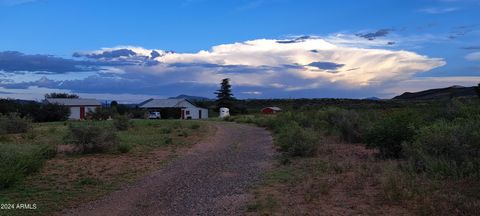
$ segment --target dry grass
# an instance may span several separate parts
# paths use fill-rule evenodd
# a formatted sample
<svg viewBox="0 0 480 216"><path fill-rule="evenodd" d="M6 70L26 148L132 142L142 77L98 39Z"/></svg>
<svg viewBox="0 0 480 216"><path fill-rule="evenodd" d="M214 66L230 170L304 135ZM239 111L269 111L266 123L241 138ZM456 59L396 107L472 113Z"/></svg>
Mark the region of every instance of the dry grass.
<svg viewBox="0 0 480 216"><path fill-rule="evenodd" d="M389 162L375 160L374 151L365 149L363 145L341 144L323 145L322 151L318 156L310 158L297 158L292 160L291 164L279 166L275 170L268 174L265 183L255 189L255 200L248 206L249 214L254 215L409 215L409 211L399 204L384 202L382 185L380 180L384 173L384 168Z"/></svg>
<svg viewBox="0 0 480 216"><path fill-rule="evenodd" d="M38 209L34 211L17 210L13 211L1 211L0 214L23 215L48 215L56 211L95 199L130 182L134 181L159 168L182 151L214 131L214 127L203 122L155 121L137 121L129 130L119 132L120 142L134 146L129 153L122 154L114 150L103 154L78 155L60 154L46 162L41 170L10 188L0 191L0 203L36 203ZM60 123L52 124L37 124L34 130L38 140L51 144L61 145L66 126ZM9 142L21 145L39 145L40 143L29 144L29 138L17 134L8 138ZM160 132L165 128L171 128L168 133ZM108 124L103 121L98 124ZM199 127L191 125L200 125Z"/></svg>

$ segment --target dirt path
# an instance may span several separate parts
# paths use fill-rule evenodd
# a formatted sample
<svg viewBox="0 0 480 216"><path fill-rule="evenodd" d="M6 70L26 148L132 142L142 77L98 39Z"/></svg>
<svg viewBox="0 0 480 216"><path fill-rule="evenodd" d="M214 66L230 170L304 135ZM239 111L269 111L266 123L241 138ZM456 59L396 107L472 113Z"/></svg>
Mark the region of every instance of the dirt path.
<svg viewBox="0 0 480 216"><path fill-rule="evenodd" d="M214 123L217 128L215 135L197 144L179 158L169 164L163 169L158 171L128 187L110 194L102 199L82 205L77 208L63 211L62 215L235 215L242 214L243 208L248 197L247 193L250 186L259 180L262 173L269 167L273 153L272 138L266 130L256 127L223 122Z"/></svg>

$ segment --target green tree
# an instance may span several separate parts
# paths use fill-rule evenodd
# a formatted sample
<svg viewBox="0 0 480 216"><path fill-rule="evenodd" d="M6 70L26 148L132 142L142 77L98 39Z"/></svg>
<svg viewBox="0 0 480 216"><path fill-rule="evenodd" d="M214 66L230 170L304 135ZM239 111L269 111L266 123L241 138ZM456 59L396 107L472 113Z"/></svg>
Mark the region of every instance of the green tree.
<svg viewBox="0 0 480 216"><path fill-rule="evenodd" d="M480 98L480 82L476 88L477 93Z"/></svg>
<svg viewBox="0 0 480 216"><path fill-rule="evenodd" d="M223 79L220 85L221 85L219 91L218 89L215 93L217 96L217 100L216 100L218 108L223 107L229 108L231 109L233 105L233 101L236 99L233 96L230 83L230 79L228 78L224 78L226 79Z"/></svg>
<svg viewBox="0 0 480 216"><path fill-rule="evenodd" d="M45 95L46 100L48 98L79 98L79 96L75 94L63 93L56 93L55 92L46 94Z"/></svg>
<svg viewBox="0 0 480 216"><path fill-rule="evenodd" d="M115 101L111 101L110 106L111 107L117 107L118 106L118 102L114 100Z"/></svg>

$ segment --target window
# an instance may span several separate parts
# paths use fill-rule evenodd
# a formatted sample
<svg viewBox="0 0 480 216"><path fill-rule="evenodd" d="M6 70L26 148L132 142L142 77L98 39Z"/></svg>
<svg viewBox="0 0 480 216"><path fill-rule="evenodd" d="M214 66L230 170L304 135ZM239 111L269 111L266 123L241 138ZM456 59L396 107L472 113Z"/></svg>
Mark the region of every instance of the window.
<svg viewBox="0 0 480 216"><path fill-rule="evenodd" d="M188 109L186 112L186 115L190 115L190 111Z"/></svg>

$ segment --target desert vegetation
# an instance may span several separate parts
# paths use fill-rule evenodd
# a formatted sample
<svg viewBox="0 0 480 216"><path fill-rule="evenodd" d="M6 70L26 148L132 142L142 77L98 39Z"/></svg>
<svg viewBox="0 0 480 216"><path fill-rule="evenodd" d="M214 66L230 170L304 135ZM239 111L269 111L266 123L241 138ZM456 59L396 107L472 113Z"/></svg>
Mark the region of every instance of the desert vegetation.
<svg viewBox="0 0 480 216"><path fill-rule="evenodd" d="M336 106L328 106L320 108L308 107L292 110L275 115L244 115L231 117L226 120L244 123L252 123L269 129L273 132L276 146L282 155L279 159L279 166L269 175L266 185L257 189L257 199L250 207L250 211L268 214L282 213L297 214L316 211L315 205L332 210L332 206L326 207L326 197L333 196L330 190L336 190L335 198L342 197L338 192L351 194L350 201L356 200L352 212L332 212L332 214L397 214L404 211L414 214L428 215L445 214L475 215L480 212L479 194L472 192L479 190L480 164L479 158L480 110L479 101L474 99L453 99L448 101L434 101L408 104L377 109L372 109L370 105L352 108ZM374 199L370 197L372 193L383 199ZM296 205L298 209L280 207ZM368 210L361 205L375 206ZM288 200L284 197L296 197Z"/></svg>
<svg viewBox="0 0 480 216"><path fill-rule="evenodd" d="M212 130L206 122L167 120L156 121L152 120L131 120L126 116L116 116L110 121L75 121L36 123L28 119L15 114L0 115L0 203L18 203L30 200L35 201L39 209L30 212L22 211L10 211L9 214L18 215L30 214L35 215L49 214L55 211L94 199L141 177L153 170L157 169L170 159L175 157L178 151L196 142Z"/></svg>

